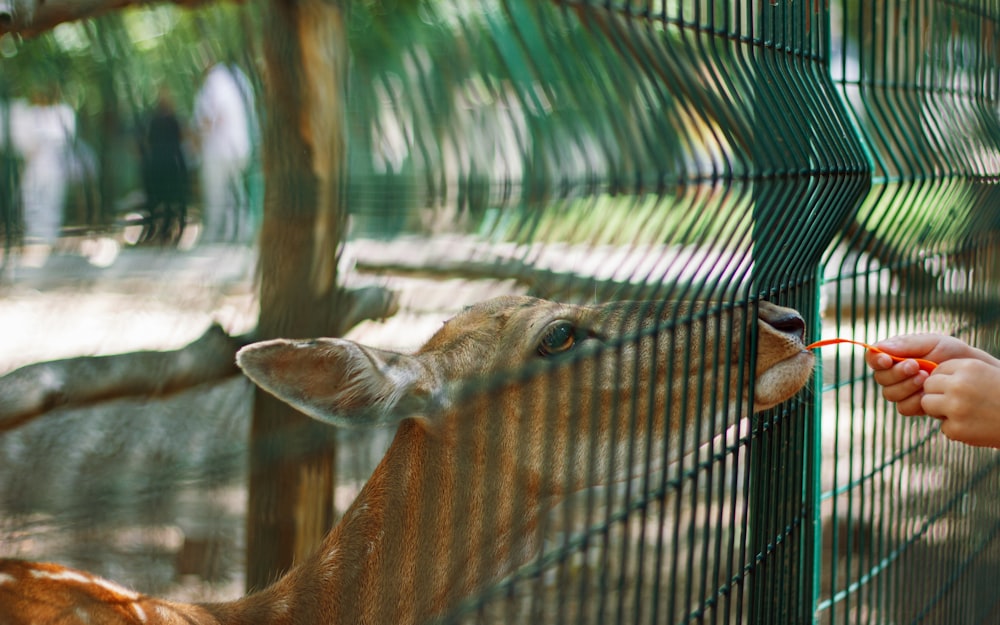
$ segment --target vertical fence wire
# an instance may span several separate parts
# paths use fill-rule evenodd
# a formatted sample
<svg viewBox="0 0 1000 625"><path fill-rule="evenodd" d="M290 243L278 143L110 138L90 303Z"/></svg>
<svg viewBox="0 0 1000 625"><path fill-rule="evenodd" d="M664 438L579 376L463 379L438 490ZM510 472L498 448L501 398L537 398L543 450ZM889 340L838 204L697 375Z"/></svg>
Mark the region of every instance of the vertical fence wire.
<svg viewBox="0 0 1000 625"><path fill-rule="evenodd" d="M996 350L996 203L998 62L994 32L1000 15L996 2L837 2L833 4L831 73L873 164L873 185L855 217L826 253L825 333L872 342L900 332L929 331L953 335L989 350ZM903 418L881 398L857 350L842 349L824 358L822 442L825 472L821 480L820 513L822 555L816 617L820 623L989 622L997 617L996 599L983 587L997 572L996 516L1000 509L994 490L998 469L995 453L946 442L933 419Z"/></svg>
<svg viewBox="0 0 1000 625"><path fill-rule="evenodd" d="M539 549L493 585L467 598L440 622L709 623L990 623L1000 618L994 583L1000 573L1000 462L994 452L948 443L933 420L901 417L880 395L858 349L826 350L814 389L756 415L741 390L752 386L760 346L758 316L765 300L793 307L805 317L808 337L838 336L872 342L900 332L929 331L955 335L991 352L1000 349L1000 220L996 210L1000 172L1000 4L996 0L762 1L443 0L414 3L355 3L352 9L347 195L356 237L394 239L415 233L457 242L448 266L475 265L511 291L585 303L629 299L604 351L615 363L610 385L624 385L642 366L686 383L646 389L603 406L584 400L606 375L581 357L544 380L536 370L484 382L472 405L512 382L534 389L517 409L542 419L517 421L519 449L486 457L484 474L468 477L475 491L531 446L568 492L578 487L569 459L583 459L584 488L524 531ZM558 426L543 419L568 403L580 417L573 434L606 426L624 434L628 445L600 451L593 440L557 446ZM479 521L491 527L533 504L519 499L492 502ZM467 565L476 570L503 570L510 564L484 548ZM13 181L2 208L8 241L16 225ZM451 501L449 527L462 528L469 506ZM678 436L659 440L650 434L658 420L670 423ZM671 354L652 364L628 347ZM429 577L405 580L417 592L432 585ZM423 493L428 518L433 518L436 493ZM642 331L627 330L637 318L652 319Z"/></svg>
<svg viewBox="0 0 1000 625"><path fill-rule="evenodd" d="M815 560L815 426L808 397L752 417L731 390L749 385L751 370L730 367L755 360L754 331L745 345L737 332L763 298L789 305L816 320L817 267L827 244L849 220L870 182L870 166L826 71L830 36L826 8L810 3L546 3L484 2L474 11L455 6L422 18L441 19L442 51L452 33L484 45L463 46L445 74L432 48L401 50L401 67L376 84L401 83L398 92L445 102L421 102L429 112L455 106L450 90L465 93L435 141L426 139L434 120L418 120L419 111L393 111L394 116L413 116L412 163L417 196L448 206L451 189L457 189L461 214L495 240L521 243L525 262L538 264L546 247L599 254L607 242L644 255L641 265L608 259L615 281L593 290L594 297L640 297L662 302L714 302L707 310L667 313L654 340L675 344L684 356L666 365L670 377L716 360L696 385L677 389L667 400L686 415L677 446L684 449L661 473L585 491L537 528L544 549L527 566L467 603L446 622L512 621L606 623L685 622L800 622L811 617ZM356 168L350 181L361 198L392 188ZM612 407L637 434L641 396ZM649 457L650 440L637 436L620 460L626 464ZM526 167L501 171L488 162L506 153ZM574 379L569 392L586 392L588 379ZM605 225L591 235L584 224L590 217ZM708 335L729 335L726 345L712 345ZM462 116L479 126L464 134ZM723 431L706 446L705 431Z"/></svg>

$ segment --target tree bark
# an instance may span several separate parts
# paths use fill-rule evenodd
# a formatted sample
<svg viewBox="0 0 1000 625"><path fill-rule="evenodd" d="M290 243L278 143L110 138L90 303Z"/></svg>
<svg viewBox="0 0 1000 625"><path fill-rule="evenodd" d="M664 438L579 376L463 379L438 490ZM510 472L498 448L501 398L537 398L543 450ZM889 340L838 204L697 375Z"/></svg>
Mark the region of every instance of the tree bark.
<svg viewBox="0 0 1000 625"><path fill-rule="evenodd" d="M158 396L167 395L196 385L218 380L236 374L234 352L247 341L239 337L230 337L220 327L213 325L202 337L181 349L173 351L144 351L105 356L72 358L24 366L0 378L0 431L9 430L37 416L55 408L87 405L104 400L134 395Z"/></svg>
<svg viewBox="0 0 1000 625"><path fill-rule="evenodd" d="M264 9L268 31L265 40L266 121L264 139L264 165L267 184L261 238L261 310L258 331L260 337L306 338L336 326L336 319L346 311L343 294L337 285L337 263L346 223L342 181L346 140L343 121L348 50L345 25L345 1L287 0L267 2ZM247 587L252 590L264 587L301 558L313 551L334 521L334 431L301 415L290 407L258 389L251 432Z"/></svg>

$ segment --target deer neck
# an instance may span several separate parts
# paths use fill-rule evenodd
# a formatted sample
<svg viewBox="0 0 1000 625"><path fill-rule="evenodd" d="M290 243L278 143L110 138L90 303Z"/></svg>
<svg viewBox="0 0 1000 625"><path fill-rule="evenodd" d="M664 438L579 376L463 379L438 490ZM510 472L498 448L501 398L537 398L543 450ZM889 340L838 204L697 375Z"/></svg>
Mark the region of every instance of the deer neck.
<svg viewBox="0 0 1000 625"><path fill-rule="evenodd" d="M511 486L496 477L506 471L487 472L468 465L469 453L456 457L453 444L446 444L414 423L404 422L384 458L337 527L332 530L319 550L270 587L230 604L206 606L222 622L321 623L422 623L524 563L536 549L533 538L539 516L552 503L537 494L510 501Z"/></svg>

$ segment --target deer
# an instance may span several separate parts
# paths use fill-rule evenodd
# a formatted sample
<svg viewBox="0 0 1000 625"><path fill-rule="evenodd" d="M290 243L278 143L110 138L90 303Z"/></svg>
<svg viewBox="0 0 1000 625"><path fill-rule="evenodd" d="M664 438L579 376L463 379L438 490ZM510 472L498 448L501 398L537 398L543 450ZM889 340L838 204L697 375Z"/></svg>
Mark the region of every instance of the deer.
<svg viewBox="0 0 1000 625"><path fill-rule="evenodd" d="M416 352L406 355L337 338L261 341L240 349L237 364L254 383L317 420L339 427L395 426L397 431L385 455L353 502L313 555L300 561L270 586L229 602L188 604L150 597L89 573L57 565L10 559L0 561L0 624L206 624L422 623L441 617L465 599L517 570L541 550L537 529L542 516L574 491L642 476L674 460L743 417L775 406L797 394L811 378L815 359L804 343L805 323L798 312L762 300L739 306L622 302L588 306L564 304L523 296L503 296L470 306L448 321ZM648 454L634 452L636 440L649 440Z"/></svg>

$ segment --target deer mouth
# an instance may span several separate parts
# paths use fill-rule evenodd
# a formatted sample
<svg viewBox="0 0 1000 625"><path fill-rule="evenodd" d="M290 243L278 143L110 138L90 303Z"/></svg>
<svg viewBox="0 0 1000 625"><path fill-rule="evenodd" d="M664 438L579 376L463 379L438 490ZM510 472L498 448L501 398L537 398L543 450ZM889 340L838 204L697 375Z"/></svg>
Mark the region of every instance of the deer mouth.
<svg viewBox="0 0 1000 625"><path fill-rule="evenodd" d="M810 352L803 349L784 359L779 361L757 376L755 383L754 406L754 413L770 408L792 397L800 391L811 379L815 363L815 356Z"/></svg>

